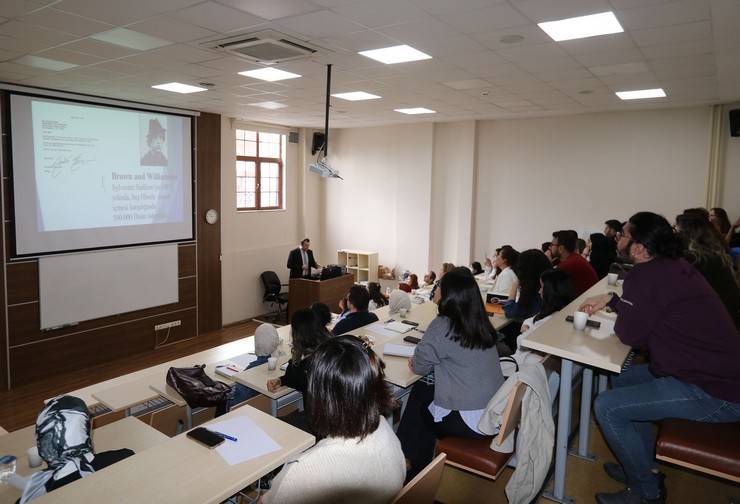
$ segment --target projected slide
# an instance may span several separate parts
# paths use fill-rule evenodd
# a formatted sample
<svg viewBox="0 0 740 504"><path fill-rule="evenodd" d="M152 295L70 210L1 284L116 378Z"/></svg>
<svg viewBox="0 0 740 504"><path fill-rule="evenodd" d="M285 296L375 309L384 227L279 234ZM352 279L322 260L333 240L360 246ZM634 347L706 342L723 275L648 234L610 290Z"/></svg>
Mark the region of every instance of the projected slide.
<svg viewBox="0 0 740 504"><path fill-rule="evenodd" d="M131 110L19 95L12 95L12 134L17 250L19 254L79 249L192 238L191 192L190 121L187 117L161 113Z"/></svg>

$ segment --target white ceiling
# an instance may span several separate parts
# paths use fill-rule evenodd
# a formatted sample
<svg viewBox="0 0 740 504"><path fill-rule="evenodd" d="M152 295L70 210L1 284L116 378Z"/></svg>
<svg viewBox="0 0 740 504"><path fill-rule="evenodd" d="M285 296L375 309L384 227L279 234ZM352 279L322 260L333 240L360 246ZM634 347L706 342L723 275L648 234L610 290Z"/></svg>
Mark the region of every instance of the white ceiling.
<svg viewBox="0 0 740 504"><path fill-rule="evenodd" d="M383 96L382 100L355 102L332 99L332 127L377 125L415 121L502 118L722 103L740 99L740 0L163 0L0 0L0 81L201 110L249 120L297 126L323 127L325 63L333 63L332 92L365 91ZM241 71L257 68L255 64L201 46L202 41L271 28L323 48L311 59L277 66L304 77L271 83L236 75ZM613 9L625 33L555 43L535 23L595 13ZM118 26L170 41L170 45L147 51L132 50L87 37ZM386 66L359 55L357 51L406 43L434 57L430 60ZM210 82L216 85L208 91L184 96L152 89L152 85L173 81L191 84ZM29 54L80 65L67 71L49 71L13 62ZM620 102L613 91L663 87L668 98L633 102ZM392 109L424 106L438 111L436 115L403 116ZM249 104L268 101L286 104L285 108L267 111ZM522 35L523 41L511 44L500 42L505 35Z"/></svg>

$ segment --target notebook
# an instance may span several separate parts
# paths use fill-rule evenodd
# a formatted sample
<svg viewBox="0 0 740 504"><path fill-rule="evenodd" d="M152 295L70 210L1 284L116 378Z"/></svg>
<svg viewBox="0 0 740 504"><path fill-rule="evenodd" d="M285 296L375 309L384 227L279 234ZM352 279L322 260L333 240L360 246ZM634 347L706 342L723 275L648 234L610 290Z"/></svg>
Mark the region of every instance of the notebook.
<svg viewBox="0 0 740 504"><path fill-rule="evenodd" d="M216 374L229 378L230 378L246 370L249 365L257 359L257 356L253 354L243 354L222 362L216 365L215 370Z"/></svg>
<svg viewBox="0 0 740 504"><path fill-rule="evenodd" d="M397 333L404 334L409 331L413 330L413 326L404 323L399 321L396 321L385 324L384 327L386 329Z"/></svg>
<svg viewBox="0 0 740 504"><path fill-rule="evenodd" d="M403 357L412 357L414 353L415 346L409 345L405 345L390 343L386 343L384 347L383 354L387 355Z"/></svg>

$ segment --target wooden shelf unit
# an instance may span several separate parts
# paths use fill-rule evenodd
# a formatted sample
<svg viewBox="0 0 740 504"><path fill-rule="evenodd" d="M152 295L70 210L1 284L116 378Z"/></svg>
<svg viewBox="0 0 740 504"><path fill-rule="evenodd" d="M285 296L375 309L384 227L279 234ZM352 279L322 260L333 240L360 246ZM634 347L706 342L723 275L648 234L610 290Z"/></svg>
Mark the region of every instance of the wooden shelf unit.
<svg viewBox="0 0 740 504"><path fill-rule="evenodd" d="M350 273L354 276L355 282L378 282L378 252L373 252L356 250L342 249L337 252L337 264L346 267L348 273Z"/></svg>

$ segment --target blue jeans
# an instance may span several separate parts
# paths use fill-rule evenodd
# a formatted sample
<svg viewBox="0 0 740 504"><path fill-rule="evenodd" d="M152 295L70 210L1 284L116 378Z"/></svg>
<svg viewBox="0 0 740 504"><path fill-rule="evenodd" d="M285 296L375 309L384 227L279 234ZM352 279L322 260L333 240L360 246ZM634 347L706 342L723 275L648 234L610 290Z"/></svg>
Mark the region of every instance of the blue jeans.
<svg viewBox="0 0 740 504"><path fill-rule="evenodd" d="M612 389L599 394L594 404L595 414L607 442L625 471L628 486L635 492L648 499L656 498L659 493L659 480L652 470L657 467L655 460L655 438L652 423L668 418L673 418L715 423L740 421L740 404L718 399L706 393L698 386L686 383L672 377L656 377L651 374L647 365L637 365L627 369L617 376L612 377Z"/></svg>

